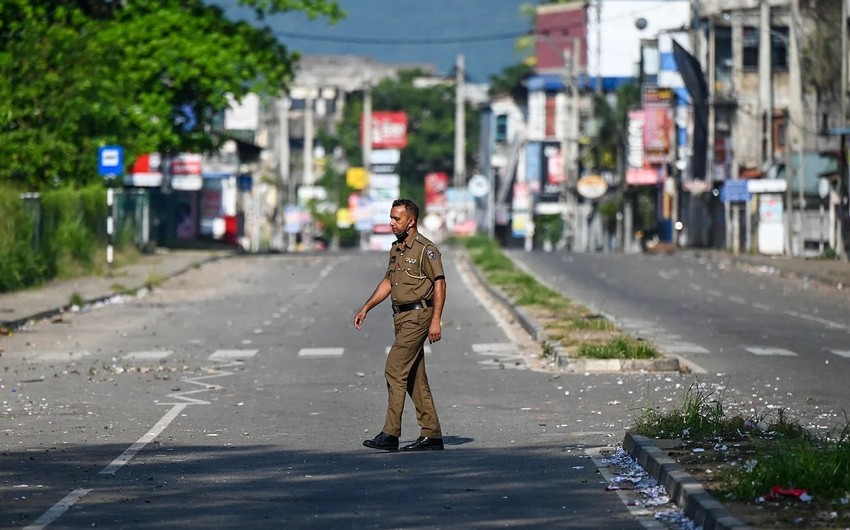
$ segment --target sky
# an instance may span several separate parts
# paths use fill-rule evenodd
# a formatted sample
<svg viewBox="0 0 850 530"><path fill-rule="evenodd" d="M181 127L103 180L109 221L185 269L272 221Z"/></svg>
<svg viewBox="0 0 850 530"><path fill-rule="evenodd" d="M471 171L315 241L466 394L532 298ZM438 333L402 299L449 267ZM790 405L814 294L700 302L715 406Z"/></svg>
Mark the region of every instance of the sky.
<svg viewBox="0 0 850 530"><path fill-rule="evenodd" d="M332 26L323 19L311 21L299 12L267 18L266 22L281 42L291 49L305 55L359 55L373 58L381 63L426 63L434 65L442 75L453 71L457 54L463 54L468 78L475 83L487 83L489 77L522 60L522 56L515 51L516 38L532 29L531 21L519 14L521 4L536 3L536 0L337 0L348 17ZM221 6L229 18L254 20L252 12L236 6L236 0L210 0L214 4Z"/></svg>

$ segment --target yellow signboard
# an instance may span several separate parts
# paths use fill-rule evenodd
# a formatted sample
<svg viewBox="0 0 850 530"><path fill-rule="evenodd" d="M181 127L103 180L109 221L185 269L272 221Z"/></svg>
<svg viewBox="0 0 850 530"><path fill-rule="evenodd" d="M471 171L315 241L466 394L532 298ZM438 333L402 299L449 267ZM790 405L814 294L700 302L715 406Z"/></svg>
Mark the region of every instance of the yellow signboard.
<svg viewBox="0 0 850 530"><path fill-rule="evenodd" d="M368 175L364 167L350 167L346 172L346 182L349 187L356 190L364 190L368 184Z"/></svg>

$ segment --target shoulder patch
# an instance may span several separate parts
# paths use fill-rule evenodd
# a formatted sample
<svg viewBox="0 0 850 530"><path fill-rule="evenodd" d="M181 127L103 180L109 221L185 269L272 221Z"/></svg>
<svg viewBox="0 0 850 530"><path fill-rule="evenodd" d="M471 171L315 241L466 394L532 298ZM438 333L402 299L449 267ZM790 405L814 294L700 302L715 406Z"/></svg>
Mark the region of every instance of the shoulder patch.
<svg viewBox="0 0 850 530"><path fill-rule="evenodd" d="M437 258L436 253L433 248L428 248L426 252L429 259L433 261L434 260Z"/></svg>

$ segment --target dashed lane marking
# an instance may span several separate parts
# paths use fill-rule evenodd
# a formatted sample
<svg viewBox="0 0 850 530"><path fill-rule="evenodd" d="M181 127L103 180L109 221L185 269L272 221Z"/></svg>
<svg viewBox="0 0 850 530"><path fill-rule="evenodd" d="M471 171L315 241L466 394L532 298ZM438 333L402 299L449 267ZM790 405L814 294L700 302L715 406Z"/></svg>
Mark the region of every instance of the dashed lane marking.
<svg viewBox="0 0 850 530"><path fill-rule="evenodd" d="M513 343L478 343L472 344L472 348L475 353L482 354L505 353L511 353L515 354L517 349Z"/></svg>
<svg viewBox="0 0 850 530"><path fill-rule="evenodd" d="M850 350L829 350L834 354L844 358L850 358Z"/></svg>
<svg viewBox="0 0 850 530"><path fill-rule="evenodd" d="M472 345L472 348L475 353L482 356L489 356L489 359L478 361L478 364L484 369L502 369L525 370L529 368L523 355L519 354L516 346L512 343L477 343Z"/></svg>
<svg viewBox="0 0 850 530"><path fill-rule="evenodd" d="M751 346L749 347L745 346L744 349L751 353L761 356L793 356L795 357L799 355L792 351L782 348L758 347Z"/></svg>
<svg viewBox="0 0 850 530"><path fill-rule="evenodd" d="M126 361L138 361L159 360L169 356L174 352L171 350L164 350L160 351L146 351L130 352L120 357Z"/></svg>
<svg viewBox="0 0 850 530"><path fill-rule="evenodd" d="M708 349L691 342L672 342L668 343L660 342L659 347L663 350L672 353L682 353L705 354L710 353Z"/></svg>
<svg viewBox="0 0 850 530"><path fill-rule="evenodd" d="M254 357L257 354L258 350L254 349L238 349L236 350L218 350L208 357L209 360L218 361L225 361L242 360Z"/></svg>
<svg viewBox="0 0 850 530"><path fill-rule="evenodd" d="M66 351L54 351L52 352L43 352L36 355L32 360L39 362L51 362L74 361L82 359L91 355L88 351L74 351L70 352Z"/></svg>
<svg viewBox="0 0 850 530"><path fill-rule="evenodd" d="M430 356L432 353L432 349L430 345L424 345L424 352L426 356ZM391 351L391 346L389 346L385 348L385 355L389 355L390 349Z"/></svg>
<svg viewBox="0 0 850 530"><path fill-rule="evenodd" d="M341 357L344 352L344 348L329 348L302 348L297 355L300 357L323 358L334 357Z"/></svg>

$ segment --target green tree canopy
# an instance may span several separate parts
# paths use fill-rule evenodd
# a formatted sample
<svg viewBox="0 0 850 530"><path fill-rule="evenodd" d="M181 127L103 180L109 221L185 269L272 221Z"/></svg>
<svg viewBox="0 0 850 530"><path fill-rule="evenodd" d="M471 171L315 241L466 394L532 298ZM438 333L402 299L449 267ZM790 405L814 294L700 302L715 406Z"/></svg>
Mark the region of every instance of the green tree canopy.
<svg viewBox="0 0 850 530"><path fill-rule="evenodd" d="M424 174L431 172L445 172L452 176L454 169L454 136L455 88L453 83L440 84L426 88L414 87L414 80L424 75L420 70L400 72L398 79L385 79L372 89L372 105L374 111L405 111L408 119L408 145L402 150L399 166L402 194L414 198L421 205L424 194ZM362 164L359 131L360 120L363 110L362 94L348 105L340 129L339 143L345 151L350 163L355 166ZM474 166L474 156L477 152L479 127L476 111L467 107L465 124L467 141L465 150L468 173Z"/></svg>
<svg viewBox="0 0 850 530"><path fill-rule="evenodd" d="M220 7L207 5L199 0L68 0L57 2L30 0L4 0L0 6L0 182L21 188L36 189L63 184L81 184L96 178L97 148L107 143L124 145L127 161L144 152L208 151L218 145L214 123L228 106L227 95L239 99L249 92L265 95L276 95L291 80L293 64L299 57L276 40L268 28L226 19ZM344 15L334 0L240 0L240 4L253 8L258 17L297 10L336 21Z"/></svg>

